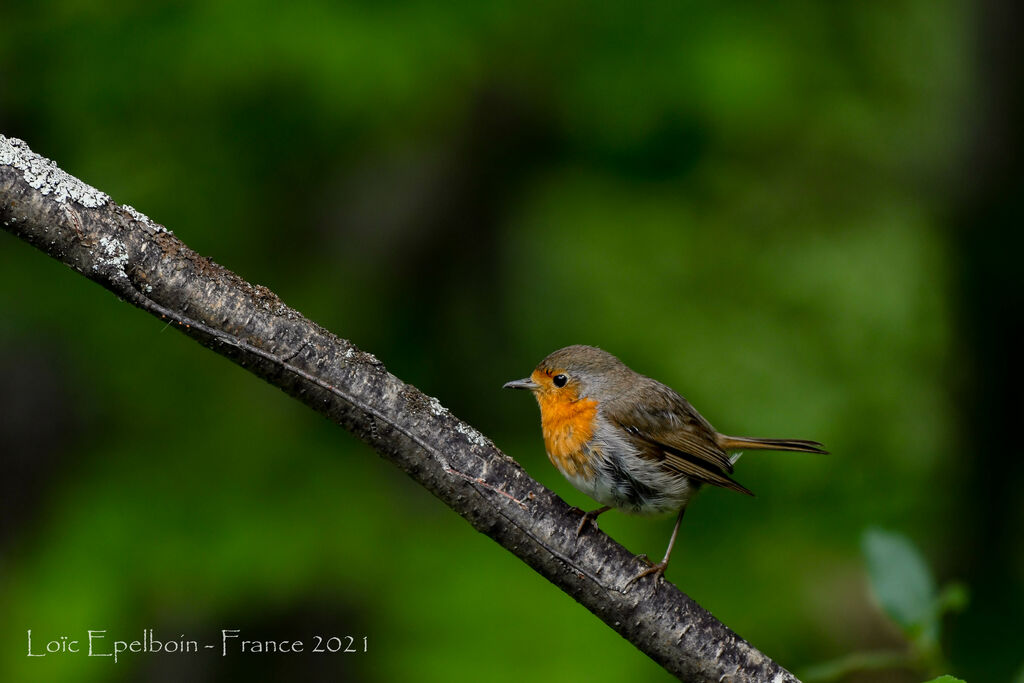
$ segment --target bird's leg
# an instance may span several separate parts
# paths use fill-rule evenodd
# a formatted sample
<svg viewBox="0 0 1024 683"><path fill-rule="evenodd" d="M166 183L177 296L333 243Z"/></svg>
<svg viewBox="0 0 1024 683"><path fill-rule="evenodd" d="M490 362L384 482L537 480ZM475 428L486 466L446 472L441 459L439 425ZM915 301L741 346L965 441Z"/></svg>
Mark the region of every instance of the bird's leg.
<svg viewBox="0 0 1024 683"><path fill-rule="evenodd" d="M685 507L680 511L665 554L663 559L660 563L653 564L629 580L623 588L627 588L632 584L641 578L650 574L655 574L655 578L662 576L667 568L668 564L677 536L679 528L685 512Z"/></svg>
<svg viewBox="0 0 1024 683"><path fill-rule="evenodd" d="M588 522L594 522L595 529L597 525L595 520L598 516L611 509L611 506L605 506L591 511L585 512L577 528L576 534L577 538L581 535Z"/></svg>

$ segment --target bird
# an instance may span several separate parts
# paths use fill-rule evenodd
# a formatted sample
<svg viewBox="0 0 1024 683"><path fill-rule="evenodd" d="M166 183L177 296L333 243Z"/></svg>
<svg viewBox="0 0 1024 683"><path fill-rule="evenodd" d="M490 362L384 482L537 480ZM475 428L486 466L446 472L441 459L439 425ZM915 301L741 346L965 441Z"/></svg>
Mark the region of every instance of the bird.
<svg viewBox="0 0 1024 683"><path fill-rule="evenodd" d="M717 431L684 397L663 383L636 372L612 354L594 346L572 345L552 352L538 364L528 377L504 383L503 388L532 391L540 408L543 439L549 460L575 487L602 505L584 514L577 529L577 537L601 514L614 508L635 515L652 516L679 513L663 559L635 575L625 587L652 573L656 581L664 576L687 505L702 486L708 484L752 496L752 492L731 478L739 450L765 450L828 453L817 441L728 436Z"/></svg>

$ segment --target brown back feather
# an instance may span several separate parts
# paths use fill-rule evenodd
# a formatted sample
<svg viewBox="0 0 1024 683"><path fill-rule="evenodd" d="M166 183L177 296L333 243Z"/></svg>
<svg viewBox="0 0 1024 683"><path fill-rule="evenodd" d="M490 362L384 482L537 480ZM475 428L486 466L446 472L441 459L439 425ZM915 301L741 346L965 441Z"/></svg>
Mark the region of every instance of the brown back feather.
<svg viewBox="0 0 1024 683"><path fill-rule="evenodd" d="M608 418L627 433L641 456L658 462L671 472L684 475L696 481L725 488L749 495L754 494L728 476L733 470L732 461L717 441L717 432L686 400L668 387L640 375L640 379L631 391L613 401L611 405L602 404Z"/></svg>

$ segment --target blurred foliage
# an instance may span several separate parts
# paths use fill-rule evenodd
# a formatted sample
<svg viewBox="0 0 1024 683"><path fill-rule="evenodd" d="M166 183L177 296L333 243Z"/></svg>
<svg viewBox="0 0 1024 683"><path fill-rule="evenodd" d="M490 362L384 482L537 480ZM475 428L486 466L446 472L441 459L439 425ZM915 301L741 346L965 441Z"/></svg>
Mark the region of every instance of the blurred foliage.
<svg viewBox="0 0 1024 683"><path fill-rule="evenodd" d="M940 634L943 616L950 612L962 611L968 604L967 589L961 583L951 582L940 591L936 589L935 579L919 552L905 536L877 529L869 529L864 533L862 543L873 595L885 612L903 633L908 645L905 649L858 652L808 668L801 676L803 681L821 683L840 680L855 672L903 669L935 673L949 667L940 649Z"/></svg>
<svg viewBox="0 0 1024 683"><path fill-rule="evenodd" d="M768 453L743 458L737 476L758 498L708 490L687 516L669 578L734 629L790 669L853 652L898 646L904 637L870 601L857 541L865 526L898 527L920 542L940 578L955 573L979 589L963 621L987 626L950 632L952 667L971 681L1006 679L1019 664L1023 555L959 551L983 526L972 513L989 509L985 491L965 487L977 462L996 469L1018 455L961 447L964 415L953 388L969 367L959 325L957 247L949 240L975 97L971 8L956 1L547 3L105 2L6 2L0 27L0 130L171 229L197 251L270 288L304 314L380 357L392 372L436 396L575 506L591 505L550 467L542 450L535 405L499 387L569 342L597 344L680 390L723 432L821 440L834 453L826 457ZM249 678L478 681L667 679L664 672L586 612L355 441L291 400L7 235L0 237L0 415L0 507L0 679L69 681ZM339 658L133 657L118 663L65 656L29 660L23 649L26 628L41 638L101 629L132 639L144 628L206 640L234 627L280 639L332 634L369 636L370 653ZM672 523L608 514L601 527L634 551L659 556ZM1017 574L994 596L983 591L999 566ZM1019 538L1024 516L1008 516L1008 538Z"/></svg>
<svg viewBox="0 0 1024 683"><path fill-rule="evenodd" d="M894 620L911 642L929 658L938 647L942 616L949 612L962 611L968 603L967 588L956 582L947 584L940 593L936 588L935 581L924 560L908 539L900 535L872 528L864 534L863 545L873 592L890 618Z"/></svg>

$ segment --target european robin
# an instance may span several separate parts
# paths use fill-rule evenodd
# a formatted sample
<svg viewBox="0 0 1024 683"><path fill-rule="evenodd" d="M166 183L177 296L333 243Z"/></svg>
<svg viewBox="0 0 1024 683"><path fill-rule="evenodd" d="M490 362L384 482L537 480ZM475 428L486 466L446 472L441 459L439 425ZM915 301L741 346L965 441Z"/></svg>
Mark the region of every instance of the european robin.
<svg viewBox="0 0 1024 683"><path fill-rule="evenodd" d="M817 441L737 437L721 434L683 397L664 384L633 371L612 354L595 347L576 345L556 350L539 363L529 377L505 383L504 388L531 390L539 403L544 444L550 461L577 489L601 503L602 507L584 514L576 533L580 535L588 521L613 508L638 515L656 515L678 511L678 516L664 558L633 578L629 584L649 574L664 575L687 504L703 484L710 484L749 495L753 494L730 477L739 454L730 457L729 450L750 449L827 453Z"/></svg>

